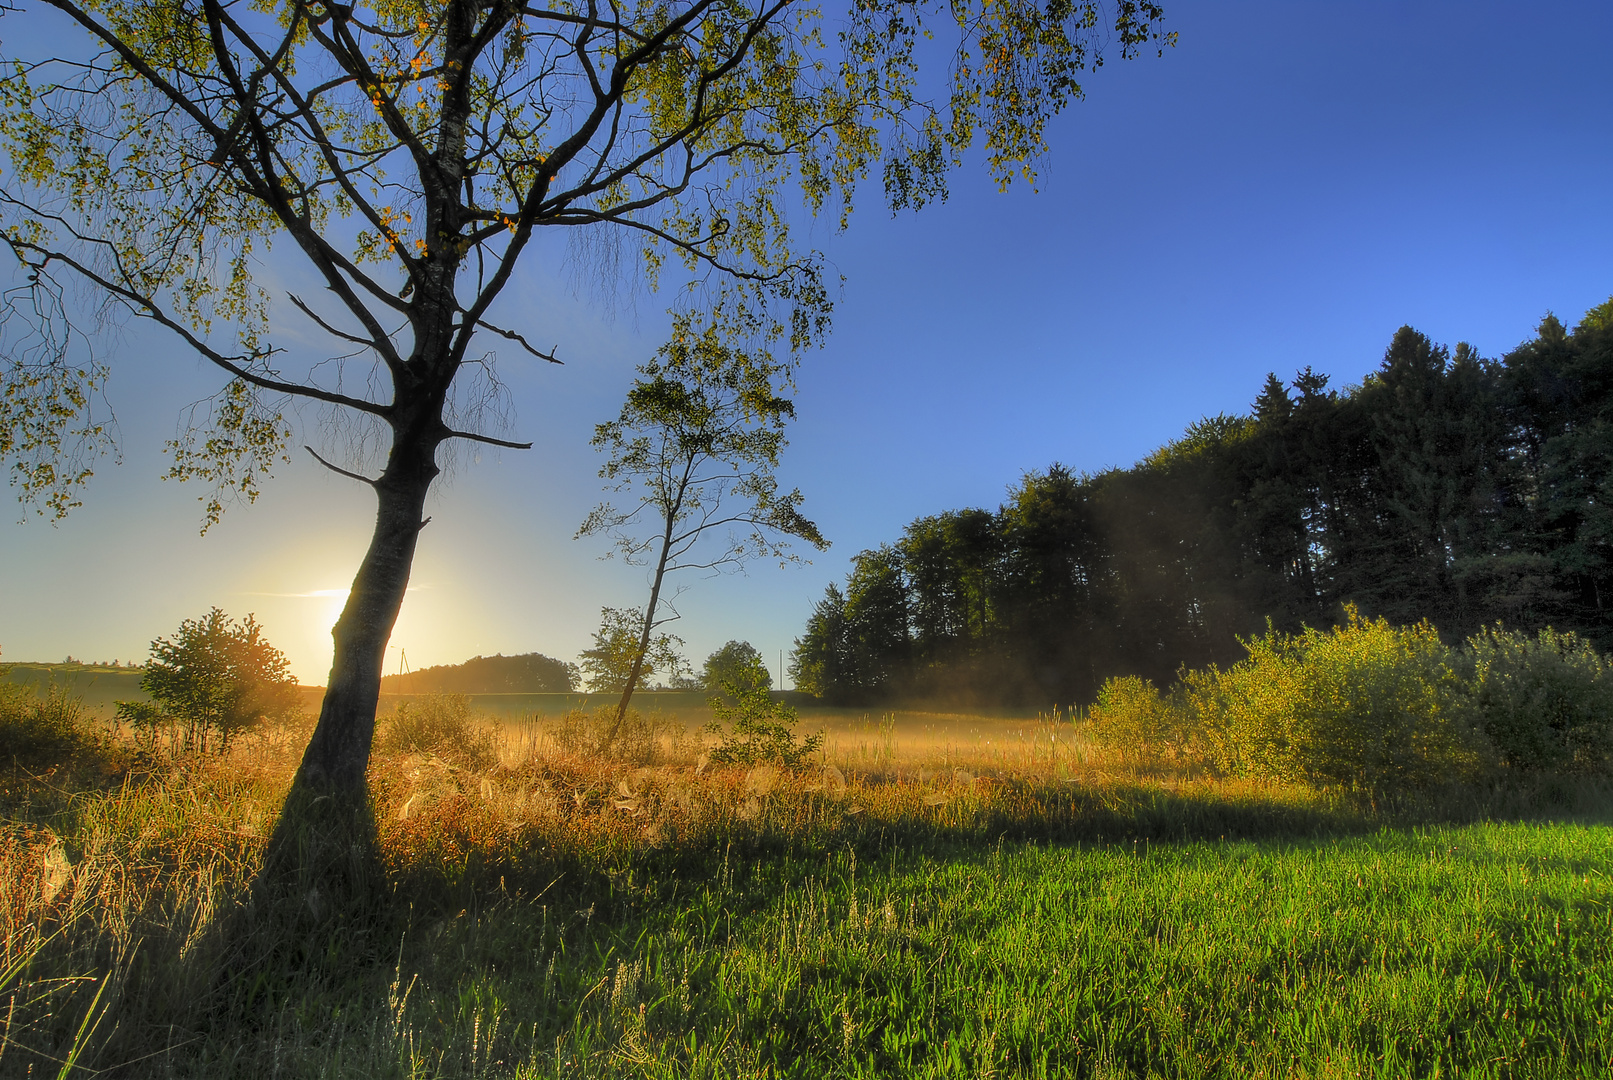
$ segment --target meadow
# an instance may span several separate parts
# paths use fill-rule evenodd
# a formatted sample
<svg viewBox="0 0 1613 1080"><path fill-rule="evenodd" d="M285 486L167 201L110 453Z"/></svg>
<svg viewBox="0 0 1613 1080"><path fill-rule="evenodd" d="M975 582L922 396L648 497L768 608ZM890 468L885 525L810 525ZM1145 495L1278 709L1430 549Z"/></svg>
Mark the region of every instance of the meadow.
<svg viewBox="0 0 1613 1080"><path fill-rule="evenodd" d="M1325 786L1230 778L1168 753L1102 744L1079 716L840 710L804 711L801 726L826 738L801 770L713 765L699 716L643 713L628 761L579 753L562 717L516 721L449 710L383 726L371 775L384 894L324 939L265 943L251 920L250 886L307 729L266 728L217 757L135 751L62 703L61 743L13 752L4 773L0 1074L224 1077L1606 1076L1613 1062L1612 792L1602 779L1553 777L1433 790L1390 804Z"/></svg>

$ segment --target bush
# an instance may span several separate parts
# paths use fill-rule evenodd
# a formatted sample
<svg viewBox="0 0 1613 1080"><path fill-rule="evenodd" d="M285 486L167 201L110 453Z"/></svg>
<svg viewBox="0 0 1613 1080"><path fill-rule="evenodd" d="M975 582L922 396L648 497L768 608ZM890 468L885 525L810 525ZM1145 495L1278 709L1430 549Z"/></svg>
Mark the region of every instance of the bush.
<svg viewBox="0 0 1613 1080"><path fill-rule="evenodd" d="M100 749L103 739L90 725L79 700L69 697L54 685L42 699L29 688L12 684L0 684L0 760L22 762L38 766L56 765L81 754Z"/></svg>
<svg viewBox="0 0 1613 1080"><path fill-rule="evenodd" d="M375 749L383 753L410 753L433 754L470 768L485 769L496 763L498 756L494 733L472 720L469 697L461 694L435 694L416 701L400 703L394 713L382 725Z"/></svg>
<svg viewBox="0 0 1613 1080"><path fill-rule="evenodd" d="M1169 696L1160 694L1151 681L1132 676L1110 679L1100 688L1095 705L1088 711L1094 734L1101 743L1124 751L1176 759L1202 756L1204 749L1202 732L1179 686Z"/></svg>
<svg viewBox="0 0 1613 1080"><path fill-rule="evenodd" d="M1273 631L1244 643L1248 657L1227 670L1186 671L1168 695L1138 677L1108 680L1090 713L1100 742L1126 749L1148 748L1164 757L1205 755L1226 774L1339 785L1378 796L1478 777L1499 768L1514 772L1613 773L1613 668L1586 640L1547 628L1532 636L1496 627L1480 632L1455 649L1445 646L1428 622L1398 629L1346 607L1346 623L1326 633L1309 629L1294 636Z"/></svg>
<svg viewBox="0 0 1613 1080"><path fill-rule="evenodd" d="M171 641L160 637L151 643L151 658L140 683L152 702L118 702L118 717L133 726L138 740L152 745L165 734L173 749L205 753L210 748L222 754L236 735L268 721L282 720L298 712L297 682L283 653L267 642L253 615L238 623L215 607L201 619L184 621Z"/></svg>
<svg viewBox="0 0 1613 1080"><path fill-rule="evenodd" d="M710 752L710 760L720 763L749 765L770 762L792 768L801 765L822 743L822 734L810 735L797 742L793 733L798 720L797 711L780 700L775 702L767 688L770 683L761 657L754 653L729 669L720 686L711 687L720 694L707 699L716 719L706 729L720 736L720 742Z"/></svg>
<svg viewBox="0 0 1613 1080"><path fill-rule="evenodd" d="M1534 637L1496 627L1470 637L1462 651L1463 677L1472 724L1483 731L1503 765L1522 772L1559 771L1606 773L1613 762L1613 676L1604 660L1589 643L1573 634L1544 629Z"/></svg>
<svg viewBox="0 0 1613 1080"><path fill-rule="evenodd" d="M1296 636L1273 631L1245 643L1248 657L1224 672L1213 668L1184 675L1185 692L1220 766L1231 774L1340 785L1376 796L1476 777L1485 762L1485 743L1469 724L1451 652L1427 621L1406 628L1392 628L1384 619L1366 620L1349 606L1346 623L1326 633L1310 629Z"/></svg>

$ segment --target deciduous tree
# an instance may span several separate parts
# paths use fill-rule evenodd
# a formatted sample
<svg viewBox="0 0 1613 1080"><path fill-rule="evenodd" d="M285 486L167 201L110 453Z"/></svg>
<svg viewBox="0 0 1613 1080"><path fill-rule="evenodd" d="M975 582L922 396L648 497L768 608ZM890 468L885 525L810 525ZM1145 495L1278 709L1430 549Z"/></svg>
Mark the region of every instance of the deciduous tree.
<svg viewBox="0 0 1613 1080"><path fill-rule="evenodd" d="M580 666L591 693L622 693L631 679L645 678L659 671L665 673L671 681L678 682L686 666L679 650L683 643L681 639L669 633L656 634L647 644L641 643L640 632L645 620L642 609L634 608L621 609L607 607L601 609L601 626L593 635L593 646L580 654ZM616 737L613 729L602 744L607 749Z"/></svg>
<svg viewBox="0 0 1613 1080"><path fill-rule="evenodd" d="M160 637L151 642L151 655L141 680L141 688L151 696L153 702L119 702L119 716L154 735L159 727L170 727L183 750L225 752L234 736L266 721L282 719L298 711L297 682L283 653L270 644L252 614L237 622L215 607L201 618L185 620L171 639Z"/></svg>
<svg viewBox="0 0 1613 1080"><path fill-rule="evenodd" d="M772 687L772 679L766 664L758 650L748 642L731 640L707 656L702 668L701 681L707 691L723 692L726 686L733 685L744 691L758 690L769 691Z"/></svg>
<svg viewBox="0 0 1613 1080"><path fill-rule="evenodd" d="M792 401L779 395L777 386L789 373L764 350L732 348L713 328L695 336L684 324L656 359L643 366L617 419L598 426L593 444L610 454L600 473L633 499L625 508L606 503L594 508L577 535L607 534L626 561L650 565L650 594L637 635L637 655L623 680L615 727L622 723L658 626L678 617L663 593L669 574L693 569L714 573L741 568L758 555L794 559L787 549L789 538L801 538L820 550L828 546L815 524L800 514L801 491L780 492L774 472L785 443L784 424L795 415Z"/></svg>
<svg viewBox="0 0 1613 1080"><path fill-rule="evenodd" d="M1107 42L1125 57L1165 40L1153 0L1027 2L852 0L848 11L790 0L720 3L715 0L580 0L40 0L61 18L47 29L38 13L21 51L10 33L0 65L0 141L9 165L0 184L0 237L17 261L7 302L0 443L21 496L55 515L66 511L107 433L92 406L110 371L105 355L83 349L68 291L84 285L111 311L152 322L216 367L224 386L201 422L175 441L173 475L207 484L205 520L214 521L231 498L251 499L290 445L289 405L312 401L377 432L383 462L324 462L375 492L375 529L336 627L327 695L292 791L318 817L362 806L385 644L399 612L443 445L455 439L518 447L475 424L473 374L491 371L489 341L558 362L529 325L500 320L494 308L543 230L579 231L643 269L651 285L668 276L721 290L764 336L805 348L821 336L831 308L820 259L790 229L791 199L844 225L860 181L877 171L891 208L917 207L945 195L947 173L976 144L1000 184L1031 173L1051 117L1080 94L1082 73L1102 62ZM298 257L319 291L276 298L256 273L269 246ZM280 314L293 312L329 341L336 364L285 353ZM949 82L932 103L920 78L920 55L948 60ZM920 46L933 31L950 43Z"/></svg>

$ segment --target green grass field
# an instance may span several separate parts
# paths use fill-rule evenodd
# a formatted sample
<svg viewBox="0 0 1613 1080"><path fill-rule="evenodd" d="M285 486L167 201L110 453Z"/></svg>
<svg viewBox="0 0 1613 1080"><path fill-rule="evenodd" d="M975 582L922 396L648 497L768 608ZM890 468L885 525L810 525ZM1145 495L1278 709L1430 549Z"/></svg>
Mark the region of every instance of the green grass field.
<svg viewBox="0 0 1613 1080"><path fill-rule="evenodd" d="M57 1076L77 1046L76 1075L238 1077L893 1077L1598 1076L1613 1072L1613 796L1599 781L1545 782L1378 810L1307 788L1225 781L1103 752L1067 721L920 713L827 716L823 762L802 774L713 769L673 756L645 767L571 758L506 724L498 764L477 768L421 753L378 757L372 776L388 897L297 964L276 968L238 963L244 899L299 749L296 731L244 743L227 759L165 761L120 771L90 761L8 778L0 843L0 968L0 1076Z"/></svg>
<svg viewBox="0 0 1613 1080"><path fill-rule="evenodd" d="M398 1075L907 1077L1048 1076L1230 1077L1607 1076L1613 1065L1613 935L1606 826L1516 824L1383 831L1368 837L1305 842L1076 846L1002 843L983 850L729 865L709 881L626 885L586 905L505 902L423 926L399 957L386 1045L345 1045L353 1074L397 1068Z"/></svg>

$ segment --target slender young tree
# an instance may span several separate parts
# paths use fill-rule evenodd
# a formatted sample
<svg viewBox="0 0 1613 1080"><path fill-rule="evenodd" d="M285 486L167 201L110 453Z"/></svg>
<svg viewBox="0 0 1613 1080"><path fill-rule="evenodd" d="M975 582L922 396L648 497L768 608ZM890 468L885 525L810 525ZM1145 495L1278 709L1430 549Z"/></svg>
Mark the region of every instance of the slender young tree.
<svg viewBox="0 0 1613 1080"><path fill-rule="evenodd" d="M579 230L644 270L651 287L667 275L721 289L771 336L805 348L826 330L830 307L819 258L791 233L789 202L846 223L858 182L877 170L891 208L917 207L945 195L947 174L976 142L1000 183L1031 174L1050 117L1082 93L1078 80L1114 42L1123 57L1167 41L1153 0L1029 2L853 0L845 11L792 0L579 0L40 0L60 21L30 11L28 35L5 34L0 63L0 238L17 260L0 345L0 447L21 497L51 514L66 513L110 431L93 408L111 368L74 326L73 288L100 298L103 314L150 320L217 368L223 385L210 413L175 441L173 475L205 482L208 523L234 498L251 499L290 445L289 406L311 401L370 426L384 452L380 464L321 462L374 491L375 529L337 625L327 695L292 791L319 816L362 804L385 646L401 605L442 447L453 439L524 448L477 428L466 380L489 367L488 340L559 362L531 341L535 328L499 319L494 307L542 230ZM271 244L297 257L319 292L273 297L254 273ZM346 364L296 359L276 344L282 315L307 320ZM935 30L950 37L950 79L934 103L919 88L919 41Z"/></svg>
<svg viewBox="0 0 1613 1080"><path fill-rule="evenodd" d="M799 538L821 550L829 546L815 525L799 512L803 497L798 489L780 493L774 471L786 442L783 425L795 416L793 403L776 392L789 371L762 349L735 349L726 343L733 335L714 322L697 334L687 321L680 321L671 341L640 372L617 419L597 426L593 445L610 455L599 473L619 491L631 491L635 500L624 509L605 502L594 509L579 529L577 536L607 535L626 562L650 565L650 592L638 630L636 652L625 680L608 744L615 738L645 665L657 627L679 617L662 593L669 574L687 570L715 572L738 569L755 556L795 559L787 550L788 538Z"/></svg>

